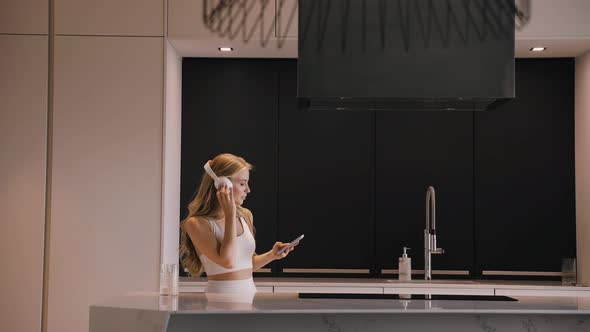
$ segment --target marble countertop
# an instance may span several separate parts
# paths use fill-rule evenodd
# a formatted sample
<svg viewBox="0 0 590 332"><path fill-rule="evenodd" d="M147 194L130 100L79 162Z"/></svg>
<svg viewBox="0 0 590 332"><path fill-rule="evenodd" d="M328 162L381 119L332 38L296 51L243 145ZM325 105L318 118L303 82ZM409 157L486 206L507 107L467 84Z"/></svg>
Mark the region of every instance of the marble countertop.
<svg viewBox="0 0 590 332"><path fill-rule="evenodd" d="M396 279L347 278L283 278L261 277L255 277L254 279L256 286L303 286L307 285L320 286L333 286L352 287L356 286L369 287L418 287L431 286L441 288L453 288L457 287L468 288L485 288L489 287L498 288L510 288L517 287L520 289L554 289L584 291L590 291L590 287L586 287L581 285L573 286L564 286L558 281L537 281L515 280L485 280L437 279L426 281L421 279L417 279L409 281L400 281ZM205 285L208 279L204 278L195 278L181 277L179 281L179 285Z"/></svg>
<svg viewBox="0 0 590 332"><path fill-rule="evenodd" d="M243 314L328 313L396 313L485 314L566 314L590 315L590 297L536 297L514 296L518 301L514 302L494 301L422 300L383 300L299 299L296 293L258 293L252 304L208 302L204 293L182 293L178 296L160 296L156 293L150 293L134 292L91 306L95 308L110 308L133 309L164 312L172 314Z"/></svg>

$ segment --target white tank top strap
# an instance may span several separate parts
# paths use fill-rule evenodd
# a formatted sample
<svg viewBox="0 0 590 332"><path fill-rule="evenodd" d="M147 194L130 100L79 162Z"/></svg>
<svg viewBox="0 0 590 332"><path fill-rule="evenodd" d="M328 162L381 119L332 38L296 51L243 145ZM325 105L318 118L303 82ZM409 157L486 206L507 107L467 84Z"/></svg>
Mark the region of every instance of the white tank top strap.
<svg viewBox="0 0 590 332"><path fill-rule="evenodd" d="M245 220L243 216L242 216L240 217L239 217L241 224L245 233L247 231L251 232L250 231L249 227Z"/></svg>
<svg viewBox="0 0 590 332"><path fill-rule="evenodd" d="M216 238L217 236L218 231L220 231L219 227L216 222L215 222L211 219L207 218L207 220L213 233Z"/></svg>
<svg viewBox="0 0 590 332"><path fill-rule="evenodd" d="M217 237L218 232L219 234L223 233L223 231L217 223L211 219L208 218L207 220L214 235L215 236ZM240 222L242 226L244 232L247 230L251 233L250 229L244 218L245 217L239 217Z"/></svg>

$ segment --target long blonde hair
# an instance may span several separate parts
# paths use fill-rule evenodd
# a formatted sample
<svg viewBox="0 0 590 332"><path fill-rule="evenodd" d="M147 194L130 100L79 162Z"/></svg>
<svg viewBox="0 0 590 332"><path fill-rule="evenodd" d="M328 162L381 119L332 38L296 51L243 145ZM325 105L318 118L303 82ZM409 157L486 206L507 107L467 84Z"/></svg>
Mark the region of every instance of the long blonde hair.
<svg viewBox="0 0 590 332"><path fill-rule="evenodd" d="M181 238L179 252L179 256L183 267L193 276L200 276L203 271L203 266L198 256L194 245L184 227L185 222L192 217L206 216L210 216L217 211L219 207L219 203L216 196L216 191L214 187L214 182L210 176L203 172L197 195L188 205L188 213L187 218L180 222ZM224 153L217 156L209 162L211 168L217 176L222 176L229 177L245 169L251 170L253 166L240 157L228 153ZM237 206L236 213L238 217L244 217L251 231L254 235L254 229L249 211L245 208Z"/></svg>

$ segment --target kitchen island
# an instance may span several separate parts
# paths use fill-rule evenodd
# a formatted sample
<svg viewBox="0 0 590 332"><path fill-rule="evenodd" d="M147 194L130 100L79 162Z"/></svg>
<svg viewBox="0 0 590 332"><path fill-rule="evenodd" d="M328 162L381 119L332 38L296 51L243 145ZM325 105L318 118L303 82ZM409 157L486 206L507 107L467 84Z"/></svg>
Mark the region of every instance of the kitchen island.
<svg viewBox="0 0 590 332"><path fill-rule="evenodd" d="M224 302L208 302L203 293L182 293L178 296L160 296L156 293L131 293L90 307L90 332L117 331L140 332L185 331L383 331L424 331L428 330L447 331L590 331L590 297L567 297L513 296L519 301L474 301L410 299L402 300L348 299L300 299L297 293L258 293L251 304Z"/></svg>
<svg viewBox="0 0 590 332"><path fill-rule="evenodd" d="M439 279L427 280L415 279L408 281L400 281L396 279L362 278L279 278L257 277L254 281L259 292L282 293L345 293L394 294L445 294L468 295L495 295L518 296L550 296L573 297L590 297L590 287L582 285L562 285L559 281L493 280ZM180 278L179 286L180 292L204 292L207 282L206 278Z"/></svg>

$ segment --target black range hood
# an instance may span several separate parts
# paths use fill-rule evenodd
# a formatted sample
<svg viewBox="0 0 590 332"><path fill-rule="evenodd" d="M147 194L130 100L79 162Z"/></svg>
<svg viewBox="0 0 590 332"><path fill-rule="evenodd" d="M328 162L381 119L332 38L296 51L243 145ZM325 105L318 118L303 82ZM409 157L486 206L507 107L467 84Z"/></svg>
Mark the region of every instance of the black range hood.
<svg viewBox="0 0 590 332"><path fill-rule="evenodd" d="M482 110L492 108L514 98L514 0L299 0L298 100L300 109L314 110Z"/></svg>

